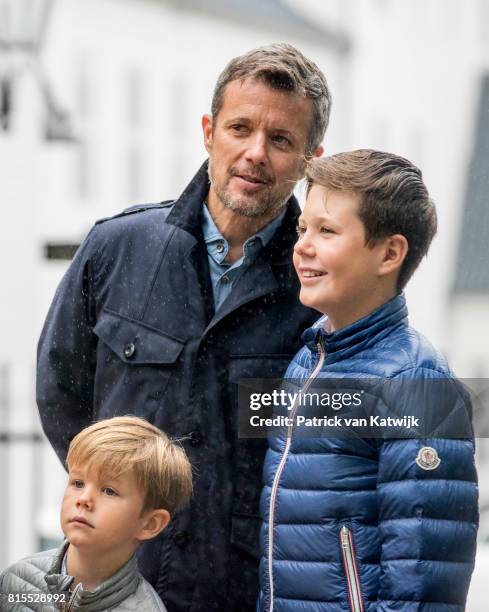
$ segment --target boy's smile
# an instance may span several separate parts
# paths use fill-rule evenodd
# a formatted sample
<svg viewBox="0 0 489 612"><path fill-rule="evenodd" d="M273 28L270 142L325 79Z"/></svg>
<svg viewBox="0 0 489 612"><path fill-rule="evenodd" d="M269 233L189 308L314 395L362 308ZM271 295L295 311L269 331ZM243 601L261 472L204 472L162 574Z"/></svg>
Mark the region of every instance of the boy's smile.
<svg viewBox="0 0 489 612"><path fill-rule="evenodd" d="M385 257L385 241L380 241L372 247L365 245L365 232L363 224L358 215L358 199L354 194L330 190L314 184L309 193L305 207L298 224L298 240L295 246L293 259L295 268L301 283L300 299L302 303L328 315L331 331L345 326L368 314L395 294L391 282L387 282L382 270L382 263Z"/></svg>

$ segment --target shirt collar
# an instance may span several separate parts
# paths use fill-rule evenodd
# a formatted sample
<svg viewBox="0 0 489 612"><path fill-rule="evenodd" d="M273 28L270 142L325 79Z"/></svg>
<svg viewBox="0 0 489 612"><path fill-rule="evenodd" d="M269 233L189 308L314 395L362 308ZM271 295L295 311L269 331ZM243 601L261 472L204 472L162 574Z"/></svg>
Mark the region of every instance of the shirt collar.
<svg viewBox="0 0 489 612"><path fill-rule="evenodd" d="M249 244L259 239L261 243L261 247L266 246L273 236L275 232L280 225L286 213L286 207L284 207L280 214L264 227L255 234L247 239L243 245L244 249ZM222 241L226 246L226 252L227 250L227 242L218 229L209 211L206 203L204 203L203 210L203 222L202 227L205 243L208 245L217 241Z"/></svg>

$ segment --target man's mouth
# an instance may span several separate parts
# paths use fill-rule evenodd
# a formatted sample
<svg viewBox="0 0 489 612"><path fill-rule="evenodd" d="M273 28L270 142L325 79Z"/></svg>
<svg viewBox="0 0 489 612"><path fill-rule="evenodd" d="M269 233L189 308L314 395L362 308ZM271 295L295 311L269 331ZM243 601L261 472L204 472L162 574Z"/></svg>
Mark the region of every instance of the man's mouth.
<svg viewBox="0 0 489 612"><path fill-rule="evenodd" d="M268 184L268 181L261 177L256 176L248 174L239 174L235 176L237 176L243 180L249 182L249 183L260 184Z"/></svg>
<svg viewBox="0 0 489 612"><path fill-rule="evenodd" d="M87 520L84 517L80 516L76 516L69 520L70 524L71 523L79 524L88 526L89 527L93 528L93 525Z"/></svg>

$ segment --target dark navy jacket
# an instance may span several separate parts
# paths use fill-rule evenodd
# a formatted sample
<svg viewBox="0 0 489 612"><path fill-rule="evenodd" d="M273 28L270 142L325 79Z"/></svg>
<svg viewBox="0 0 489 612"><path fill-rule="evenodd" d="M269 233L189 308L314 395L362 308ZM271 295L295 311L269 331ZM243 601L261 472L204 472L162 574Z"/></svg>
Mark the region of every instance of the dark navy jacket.
<svg viewBox="0 0 489 612"><path fill-rule="evenodd" d="M300 344L300 332L317 318L317 313L303 307L298 300L299 285L291 263L296 223L300 210L292 197L282 224L252 266L245 271L218 312L214 312L206 248L202 238L202 204L209 191L205 164L175 204L138 207L95 225L77 253L54 298L39 342L37 398L44 431L63 462L71 438L92 421L126 413L144 417L172 436L186 437L185 445L194 469L195 493L190 508L178 515L160 537L142 547L139 567L171 611L253 610L258 592L259 526L259 499L266 440L242 440L237 437L237 381L248 376L281 377Z"/></svg>
<svg viewBox="0 0 489 612"><path fill-rule="evenodd" d="M311 383L311 374L316 368L316 385L347 377L389 392L375 399L374 408L397 416L410 414L426 417L432 437L393 437L385 434L376 439L352 435L341 437L297 437L297 430L272 437L264 468L265 486L262 495L262 543L260 612L463 612L474 561L478 518L476 475L469 403L461 385L454 379L443 358L424 337L408 326L405 300L401 294L370 315L345 328L332 333L325 332L321 321L304 333L305 344L288 368L286 378ZM309 410L299 405L297 414Z"/></svg>

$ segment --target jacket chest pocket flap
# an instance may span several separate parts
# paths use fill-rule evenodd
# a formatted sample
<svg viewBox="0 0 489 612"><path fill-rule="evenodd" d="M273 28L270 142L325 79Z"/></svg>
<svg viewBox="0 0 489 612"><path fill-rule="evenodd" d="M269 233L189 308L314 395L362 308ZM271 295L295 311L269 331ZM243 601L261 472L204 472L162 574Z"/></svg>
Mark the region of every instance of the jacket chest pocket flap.
<svg viewBox="0 0 489 612"><path fill-rule="evenodd" d="M132 320L110 311L104 310L101 314L93 331L103 343L107 345L122 361L128 364L148 365L171 364L176 362L184 347L184 341L170 336L146 326L138 321Z"/></svg>
<svg viewBox="0 0 489 612"><path fill-rule="evenodd" d="M99 419L106 418L120 414L125 414L130 410L153 422L154 416L161 406L170 406L173 402L166 402L168 382L178 369L179 358L184 348L185 342L153 329L139 322L109 311L103 310L93 332L98 337L96 375L94 385L94 414Z"/></svg>

